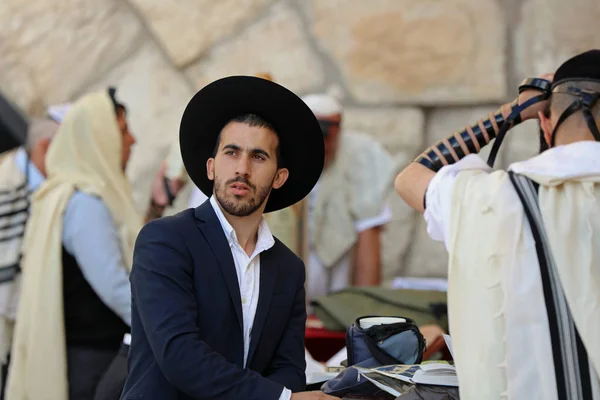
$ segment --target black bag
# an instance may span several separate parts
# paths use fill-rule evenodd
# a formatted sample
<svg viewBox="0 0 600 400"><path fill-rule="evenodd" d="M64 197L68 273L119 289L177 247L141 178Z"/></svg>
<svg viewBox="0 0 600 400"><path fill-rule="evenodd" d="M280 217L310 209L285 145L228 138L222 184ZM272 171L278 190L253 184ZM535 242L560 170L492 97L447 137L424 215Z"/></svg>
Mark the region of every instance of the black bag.
<svg viewBox="0 0 600 400"><path fill-rule="evenodd" d="M421 363L425 346L425 340L414 321L408 318L398 317L386 317L364 316L357 319L346 332L346 344L348 355L347 368L336 377L323 384L321 390L327 394L341 397L349 393L371 395L381 391L358 372L353 366L368 368L372 368L384 365L397 364L417 364ZM367 319L379 319L391 320L402 320L397 322L364 325Z"/></svg>
<svg viewBox="0 0 600 400"><path fill-rule="evenodd" d="M425 346L425 340L416 324L410 318L396 317L392 318L405 320L402 322L396 322L384 324L376 324L365 329L361 327L361 321L379 317L371 316L365 316L357 319L347 331L346 336L346 344L348 355L348 367L372 359L369 364L382 365L400 364L409 365L421 363Z"/></svg>

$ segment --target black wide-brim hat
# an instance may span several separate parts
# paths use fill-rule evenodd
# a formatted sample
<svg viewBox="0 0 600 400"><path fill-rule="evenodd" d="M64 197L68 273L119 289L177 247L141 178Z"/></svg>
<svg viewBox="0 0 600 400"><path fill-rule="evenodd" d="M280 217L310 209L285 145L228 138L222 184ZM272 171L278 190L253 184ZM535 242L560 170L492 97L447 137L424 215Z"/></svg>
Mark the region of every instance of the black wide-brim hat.
<svg viewBox="0 0 600 400"><path fill-rule="evenodd" d="M233 76L220 79L204 87L191 99L184 112L180 127L180 145L183 162L189 176L196 186L206 195L210 197L213 192L213 181L208 179L206 167L207 160L212 157L218 135L226 124L235 117L248 113L256 114L272 124L279 136L280 149L284 167L289 170L289 177L281 188L272 190L264 211L270 212L282 209L295 204L309 194L321 175L324 163L324 140L318 121L308 106L295 94L281 85L262 78L247 76Z"/></svg>

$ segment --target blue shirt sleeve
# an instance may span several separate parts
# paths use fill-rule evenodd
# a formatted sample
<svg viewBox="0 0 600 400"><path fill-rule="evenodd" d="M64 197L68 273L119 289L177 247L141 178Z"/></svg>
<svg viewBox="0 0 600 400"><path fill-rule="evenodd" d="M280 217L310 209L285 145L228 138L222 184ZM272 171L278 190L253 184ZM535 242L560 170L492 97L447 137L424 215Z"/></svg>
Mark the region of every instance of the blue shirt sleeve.
<svg viewBox="0 0 600 400"><path fill-rule="evenodd" d="M123 263L119 235L111 214L100 198L83 192L75 192L68 202L63 219L63 231L62 238L64 247L77 261L84 277L102 301L119 316L126 324L131 325L131 292L128 273Z"/></svg>

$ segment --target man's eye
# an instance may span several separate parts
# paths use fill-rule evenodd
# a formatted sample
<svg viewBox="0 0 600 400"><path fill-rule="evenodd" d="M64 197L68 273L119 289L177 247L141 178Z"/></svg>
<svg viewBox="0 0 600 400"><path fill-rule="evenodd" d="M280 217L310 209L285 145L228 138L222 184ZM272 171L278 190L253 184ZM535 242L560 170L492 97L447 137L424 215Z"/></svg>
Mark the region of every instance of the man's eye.
<svg viewBox="0 0 600 400"><path fill-rule="evenodd" d="M254 158L260 160L265 160L265 157L261 155L254 155Z"/></svg>
<svg viewBox="0 0 600 400"><path fill-rule="evenodd" d="M227 155L235 155L235 152L233 150L229 150L224 153Z"/></svg>

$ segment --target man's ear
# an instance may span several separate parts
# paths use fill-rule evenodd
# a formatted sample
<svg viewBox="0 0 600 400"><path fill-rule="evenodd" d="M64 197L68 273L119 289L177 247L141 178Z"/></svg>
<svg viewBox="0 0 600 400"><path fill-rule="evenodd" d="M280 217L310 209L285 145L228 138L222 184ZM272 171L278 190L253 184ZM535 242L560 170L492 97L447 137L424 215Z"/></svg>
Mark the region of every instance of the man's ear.
<svg viewBox="0 0 600 400"><path fill-rule="evenodd" d="M287 180L289 176L289 170L286 168L281 168L277 171L272 187L274 189L278 189L283 186L283 185Z"/></svg>
<svg viewBox="0 0 600 400"><path fill-rule="evenodd" d="M214 179L214 158L209 158L207 161L206 165L207 171L207 176L209 180L213 181Z"/></svg>
<svg viewBox="0 0 600 400"><path fill-rule="evenodd" d="M540 111L539 113L538 111L538 115L540 122L540 126L544 133L544 137L549 149L551 146L551 139L553 128L551 127L551 123L550 118L546 117L544 113Z"/></svg>

